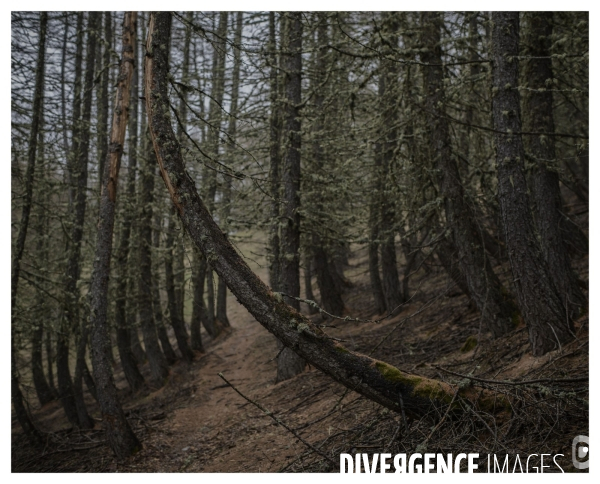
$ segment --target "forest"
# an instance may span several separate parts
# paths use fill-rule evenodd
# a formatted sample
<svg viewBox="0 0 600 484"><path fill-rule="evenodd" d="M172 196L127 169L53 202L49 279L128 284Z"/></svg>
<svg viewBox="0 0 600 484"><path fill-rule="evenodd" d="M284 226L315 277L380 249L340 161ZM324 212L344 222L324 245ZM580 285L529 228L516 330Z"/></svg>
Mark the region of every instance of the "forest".
<svg viewBox="0 0 600 484"><path fill-rule="evenodd" d="M11 466L13 472L340 472L340 454L371 456L478 453L480 472L500 472L505 458L514 472L585 472L590 458L572 439L589 435L589 87L589 12L324 12L100 12L11 12ZM531 455L553 455L554 464L548 465ZM466 459L455 470L466 472Z"/></svg>

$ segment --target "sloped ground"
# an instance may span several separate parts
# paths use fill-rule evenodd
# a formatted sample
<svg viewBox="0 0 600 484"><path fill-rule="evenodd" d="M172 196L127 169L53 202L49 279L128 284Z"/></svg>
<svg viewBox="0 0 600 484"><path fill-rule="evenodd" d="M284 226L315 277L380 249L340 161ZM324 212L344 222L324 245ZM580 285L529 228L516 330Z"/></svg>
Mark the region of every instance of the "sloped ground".
<svg viewBox="0 0 600 484"><path fill-rule="evenodd" d="M266 331L231 297L229 311L233 331L206 345L206 351L189 367L182 363L173 366L168 385L148 395L129 395L119 369L116 377L132 423L145 448L125 462L117 462L104 443L99 423L92 432L71 432L56 401L33 413L41 429L50 432L48 446L41 452L29 448L13 416L12 447L12 469L16 472L90 471L149 472L328 472L339 472L339 453L423 452L458 453L480 452L482 469L486 454L564 454L559 463L566 471L571 469L571 442L574 436L588 433L588 384L579 380L588 375L588 320L582 317L577 323L577 339L560 350L535 359L530 355L525 327L521 327L506 337L493 341L479 334L479 318L466 299L449 286L447 278L440 269L432 266L427 274L423 269L410 280L413 297L398 316L379 323L330 322L329 334L344 341L348 348L375 356L406 371L456 383L494 389L512 397L514 413L496 418L466 407L463 412L445 415L443 410L420 421L407 421L341 386L313 368L289 381L275 384L277 347L274 337ZM355 285L346 294L347 315L360 318L374 318L364 255L360 253L346 272ZM246 401L218 376L219 371L245 396L270 410L310 446L303 443L252 404ZM527 385L513 385L471 380L467 376L485 380L545 380ZM577 261L580 277L587 280L587 259ZM99 418L99 408L90 400L91 414ZM475 337L483 341L472 349L467 343Z"/></svg>

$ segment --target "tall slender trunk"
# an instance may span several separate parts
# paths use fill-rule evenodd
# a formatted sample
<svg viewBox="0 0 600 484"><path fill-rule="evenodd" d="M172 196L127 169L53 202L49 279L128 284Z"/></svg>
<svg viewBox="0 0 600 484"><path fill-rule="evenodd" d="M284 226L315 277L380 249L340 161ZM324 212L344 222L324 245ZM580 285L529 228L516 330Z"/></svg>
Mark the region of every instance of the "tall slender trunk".
<svg viewBox="0 0 600 484"><path fill-rule="evenodd" d="M559 183L559 173L550 167L556 160L555 142L552 136L537 135L525 137L525 150L537 161L529 180L533 195L534 214L543 255L548 265L549 273L563 303L572 318L577 318L586 304L586 300L577 282L577 278L571 268L571 260L561 232L561 227L564 223L562 214L563 206ZM553 96L552 91L547 88L547 81L553 78L552 63L550 47L552 34L553 12L529 12L525 14L527 26L524 45L527 58L525 65L525 78L528 89L524 91L523 108L523 125L526 132L554 133Z"/></svg>
<svg viewBox="0 0 600 484"><path fill-rule="evenodd" d="M371 199L369 203L369 217L368 221L369 233L368 253L370 284L374 299L376 314L384 314L386 310L386 303L383 291L379 267L379 246L380 216L381 180L381 158L376 152L375 157L373 176L373 181L374 185L371 189Z"/></svg>
<svg viewBox="0 0 600 484"><path fill-rule="evenodd" d="M280 167L281 163L280 156L280 122L278 98L279 84L278 59L276 41L275 12L269 12L269 35L268 56L270 67L269 79L270 101L269 136L269 152L270 166L269 170L270 206L270 220L268 244L269 284L274 291L280 291L280 239L279 235L280 225L280 188L281 180Z"/></svg>
<svg viewBox="0 0 600 484"><path fill-rule="evenodd" d="M93 271L90 286L90 318L92 349L91 353L94 375L97 382L98 398L102 413L103 425L109 445L118 459L125 458L141 449L141 445L128 423L118 398L109 355L110 341L107 317L109 280L118 178L129 112L132 79L135 68L135 27L137 12L125 12L123 23L122 57L116 92L116 101L111 125L109 157L106 164L100 204L98 229Z"/></svg>
<svg viewBox="0 0 600 484"><path fill-rule="evenodd" d="M46 40L48 17L47 12L40 12L40 26L35 81L31 128L29 139L27 157L27 167L25 177L25 190L21 212L21 219L15 246L13 250L11 273L11 395L17 418L29 440L34 444L41 443L41 434L34 425L25 407L22 393L19 384L19 377L16 362L16 350L14 342L17 292L20 273L20 266L25 246L28 229L32 203L34 177L37 154L37 145L41 124L44 89Z"/></svg>
<svg viewBox="0 0 600 484"><path fill-rule="evenodd" d="M97 107L98 117L97 127L98 147L99 164L98 171L98 177L99 189L101 190L103 182L104 167L108 152L108 123L109 101L108 90L109 92L109 78L112 42L112 12L108 11L104 13L104 49L101 56L100 54L102 43L98 43L97 63L98 67L98 71L101 75L97 97L98 109Z"/></svg>
<svg viewBox="0 0 600 484"><path fill-rule="evenodd" d="M52 336L51 331L47 329L46 334L45 343L48 380L47 380L52 392L56 396L58 396L58 392L55 385L54 380L53 366L55 362L53 353Z"/></svg>
<svg viewBox="0 0 600 484"><path fill-rule="evenodd" d="M399 80L398 63L388 60L382 60L380 65L379 84L379 99L381 104L382 128L380 136L381 176L381 197L380 201L381 219L379 230L382 276L382 287L387 312L396 314L403 301L397 265L395 241L396 228L395 199L392 192L394 184L391 175L392 165L397 155L399 135L398 131L399 89ZM396 13L384 13L382 21L383 50L387 56L392 56L398 45L398 33L399 25Z"/></svg>
<svg viewBox="0 0 600 484"><path fill-rule="evenodd" d="M205 257L198 250L194 250L193 297L192 317L190 326L191 340L191 346L193 350L202 352L204 351L201 334L201 325L204 325L207 332L212 338L214 335L214 326L210 326L208 318L207 311L204 301L204 287L206 278L207 264Z"/></svg>
<svg viewBox="0 0 600 484"><path fill-rule="evenodd" d="M304 255L304 279L305 293L306 299L311 301L315 301L315 298L312 287L312 277L313 273L312 269L313 263L313 258L307 249ZM308 309L310 314L314 314L318 313L318 309L309 304Z"/></svg>
<svg viewBox="0 0 600 484"><path fill-rule="evenodd" d="M300 118L302 59L302 39L303 29L301 12L288 13L287 43L287 50L284 63L285 77L285 120L282 137L285 141L282 178L284 190L281 235L281 292L294 297L300 296L299 260L300 236L300 196L301 122ZM304 370L306 362L290 348L286 347L279 353L277 368L277 382L291 378ZM299 311L299 303L296 299L286 298L291 306Z"/></svg>
<svg viewBox="0 0 600 484"><path fill-rule="evenodd" d="M169 318L175 334L178 346L184 360L190 363L193 359L194 355L188 343L188 337L184 322L181 318L179 299L176 291L173 267L174 256L174 244L176 225L175 217L177 213L172 213L169 219L167 242L167 254L165 258L165 267L166 289L168 300Z"/></svg>
<svg viewBox="0 0 600 484"><path fill-rule="evenodd" d="M43 359L42 354L44 330L49 321L48 314L48 306L46 302L46 296L44 292L40 291L41 306L38 315L38 319L32 331L31 340L31 369L35 390L41 405L44 405L55 399L55 393L46 380L43 368ZM48 260L48 219L47 214L43 211L39 209L36 219L36 231L38 235L36 246L36 256L39 260L44 261ZM44 135L43 126L44 122L43 109L43 101L40 111L39 130L37 156L37 162L42 170L42 177L47 176L44 169ZM48 189L42 188L37 193L43 205L49 198ZM41 287L46 286L46 282L41 277L37 284Z"/></svg>
<svg viewBox="0 0 600 484"><path fill-rule="evenodd" d="M461 271L466 279L469 295L481 313L484 324L494 337L498 337L514 329L517 314L517 310L506 290L502 286L492 267L475 220L473 211L468 204L456 161L453 156L448 122L445 113L444 74L442 66L441 36L442 18L438 12L427 12L422 14L422 40L428 51L421 54L422 61L431 65L424 67L423 77L426 96L426 109L429 121L429 137L436 168L439 170L438 181L440 192L444 199L446 222L452 232L452 240L457 252L458 262Z"/></svg>
<svg viewBox="0 0 600 484"><path fill-rule="evenodd" d="M315 94L315 109L317 118L314 127L312 152L315 172L319 174L324 170L325 158L322 142L324 135L325 124L324 103L325 97L323 93L327 73L329 58L328 48L329 42L327 13L319 13L319 23L317 29L317 35L318 49L316 53L316 74L314 83L317 90ZM314 263L317 282L320 293L322 307L328 312L335 315L341 315L344 309L340 286L334 279L335 268L331 260L330 248L319 232L315 230L312 235L312 249L314 253ZM324 209L320 190L317 189L314 198L317 216L323 213ZM325 226L325 222L318 225Z"/></svg>
<svg viewBox="0 0 600 484"><path fill-rule="evenodd" d="M227 148L227 152L231 160L233 158L234 148L237 132L238 103L240 82L241 54L240 46L242 42L243 16L243 12L239 11L236 17L236 25L234 37L234 62L232 76L231 98L230 113L227 133L230 143ZM222 230L227 236L228 232L229 218L231 213L232 193L232 177L225 175L224 186L222 192L220 217ZM216 319L227 328L231 325L227 316L227 288L224 280L219 278L217 289Z"/></svg>
<svg viewBox="0 0 600 484"><path fill-rule="evenodd" d="M146 384L143 376L138 368L136 359L132 351L131 328L127 321L127 301L131 296L129 280L131 276L129 269L131 264L130 253L130 245L133 221L135 216L132 209L126 206L123 210L123 219L119 244L115 256L116 282L115 321L117 336L117 345L123 370L128 383L134 393ZM129 106L128 129L128 154L127 179L124 196L120 199L128 201L130 206L134 205L136 194L136 174L138 154L138 122L139 74L137 32L137 22L133 22L129 28L133 29L131 35L132 59L134 66L131 82L131 93ZM113 26L109 15L107 15L105 35L107 39L111 39L109 28ZM102 74L108 84L108 70ZM105 55L105 62L110 62L110 57Z"/></svg>
<svg viewBox="0 0 600 484"><path fill-rule="evenodd" d="M163 385L169 373L167 360L159 345L155 321L153 316L152 295L152 226L154 191L154 168L155 156L150 143L147 143L147 151L141 172L141 178L139 200L142 211L139 217L139 239L140 247L138 251L140 272L138 281L139 307L139 313L145 349L150 366L153 384L159 386Z"/></svg>
<svg viewBox="0 0 600 484"><path fill-rule="evenodd" d="M83 382L86 350L88 345L89 335L89 328L86 317L81 317L79 309L79 302L80 292L77 285L81 270L81 249L87 201L87 192L88 170L92 101L96 47L98 38L101 16L100 12L90 12L88 19L88 36L86 48L85 71L83 90L81 128L79 132L80 140L78 153L79 157L77 169L77 191L73 232L71 238L74 246L67 269L68 283L71 307L68 313L70 318L70 327L73 328L79 325L80 329L79 337L76 348L76 363L73 387L79 422L81 428L93 428L93 421L89 416L84 402L83 391Z"/></svg>
<svg viewBox="0 0 600 484"><path fill-rule="evenodd" d="M573 324L553 284L534 231L524 170L524 152L521 137L521 118L518 86L519 82L517 58L519 54L519 12L492 12L493 91L492 110L498 179L498 196L501 209L504 233L513 274L519 308L528 326L533 355L540 356L573 339Z"/></svg>
<svg viewBox="0 0 600 484"><path fill-rule="evenodd" d="M161 344L162 350L169 365L174 364L177 360L177 356L170 342L164 320L162 307L159 288L159 275L157 270L155 269L152 280L152 289L154 318L157 330L157 334ZM153 248L158 250L160 247L160 226L161 216L157 214L155 217L155 222L156 226L153 230L152 236L153 244ZM155 173L155 168L153 171L153 176Z"/></svg>
<svg viewBox="0 0 600 484"><path fill-rule="evenodd" d="M213 42L212 73L212 86L208 117L210 126L207 135L207 142L208 150L214 164L219 158L220 134L222 119L222 108L224 93L225 77L226 44L228 17L228 12L220 12L217 33ZM214 275L209 262L207 272L208 310L209 324L215 328L215 336L221 332L224 326L215 316L216 306L214 284ZM209 209L214 215L215 203L215 197L217 189L217 172L209 168L208 163L203 172L204 188Z"/></svg>
<svg viewBox="0 0 600 484"><path fill-rule="evenodd" d="M57 332L56 353L57 382L60 399L70 424L76 426L80 425L73 393L73 386L69 366L69 347L70 339L73 329L73 319L70 313L73 309L74 298L72 291L76 286L76 280L72 282L73 276L72 260L76 258L75 252L77 248L75 242L72 237L75 233L75 221L71 230L71 236L67 240L67 268L69 272L65 277L66 286L65 291L66 301L60 321L59 331ZM67 171L69 190L69 212L74 213L76 190L76 164L79 151L80 137L81 96L82 84L83 44L84 40L83 33L83 22L84 16L83 12L79 12L77 16L76 32L77 36L75 62L72 132L71 149L67 157Z"/></svg>

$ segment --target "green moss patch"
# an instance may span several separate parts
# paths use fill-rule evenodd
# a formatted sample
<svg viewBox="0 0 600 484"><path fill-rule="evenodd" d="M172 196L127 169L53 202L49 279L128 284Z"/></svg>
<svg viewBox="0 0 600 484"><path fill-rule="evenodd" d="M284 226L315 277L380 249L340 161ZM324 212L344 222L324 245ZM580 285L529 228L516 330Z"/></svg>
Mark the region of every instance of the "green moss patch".
<svg viewBox="0 0 600 484"><path fill-rule="evenodd" d="M474 336L469 336L463 345L460 350L462 353L466 353L472 350L477 346L478 342L477 338Z"/></svg>

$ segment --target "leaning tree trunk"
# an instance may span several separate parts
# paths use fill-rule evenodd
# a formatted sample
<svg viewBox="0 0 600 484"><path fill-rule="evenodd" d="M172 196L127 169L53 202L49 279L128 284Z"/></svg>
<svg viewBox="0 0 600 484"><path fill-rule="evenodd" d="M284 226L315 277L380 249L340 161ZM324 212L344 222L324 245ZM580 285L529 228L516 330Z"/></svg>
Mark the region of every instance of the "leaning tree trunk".
<svg viewBox="0 0 600 484"><path fill-rule="evenodd" d="M519 24L519 12L492 12L493 91L492 108L498 177L498 196L501 209L504 232L520 310L529 329L529 338L534 356L539 356L558 347L573 339L573 325L555 288L534 231L524 170L524 152L521 137L521 118L518 86Z"/></svg>
<svg viewBox="0 0 600 484"><path fill-rule="evenodd" d="M285 141L282 178L284 191L281 233L281 272L280 277L281 291L289 296L300 297L299 253L300 243L300 216L299 212L300 200L299 190L300 186L301 126L299 107L301 102L302 36L302 13L298 12L288 13L287 46L288 52L285 58L286 83L285 92L286 96L285 121L282 137ZM305 362L302 358L295 354L292 348L286 347L280 352L277 362L277 381L286 380L302 372L305 367ZM289 303L299 311L299 302L295 299L288 298Z"/></svg>
<svg viewBox="0 0 600 484"><path fill-rule="evenodd" d="M556 162L556 155L554 137L546 135L535 135L525 137L525 146L529 155L535 159L536 164L530 177L535 209L535 216L542 252L547 263L552 280L564 305L571 317L576 318L586 305L586 300L578 284L577 278L571 268L571 260L560 228L565 224L562 216L563 208L559 183L559 173L550 166ZM553 95L547 84L553 77L550 47L552 34L553 12L531 12L524 15L528 24L525 41L525 79L528 89L524 90L523 111L524 131L542 133L554 133Z"/></svg>
<svg viewBox="0 0 600 484"><path fill-rule="evenodd" d="M146 97L148 122L162 177L175 207L193 242L214 261L214 268L219 277L223 277L232 293L264 327L303 358L345 386L386 407L398 412L403 408L406 414L421 417L430 413L436 404L450 403L456 393L490 412L508 409L507 398L466 387L459 389L445 383L405 373L388 364L348 350L325 334L307 318L284 302L280 294L273 293L252 271L223 234L196 191L195 183L185 170L180 148L168 115L169 66L167 53L159 46L168 44L170 38L171 16L170 12L153 12L150 17L147 45L149 54L146 58Z"/></svg>
<svg viewBox="0 0 600 484"><path fill-rule="evenodd" d="M94 376L97 383L98 398L102 413L103 425L109 445L118 459L125 458L141 449L141 445L128 423L118 398L109 355L110 345L109 329L107 320L108 290L116 198L119 172L129 112L131 84L134 69L135 27L137 12L127 12L124 17L123 26L122 57L116 92L116 99L110 135L109 153L104 175L104 180L100 203L97 240L90 289L90 319L92 348L91 352Z"/></svg>
<svg viewBox="0 0 600 484"><path fill-rule="evenodd" d="M423 78L426 97L426 109L429 120L429 138L436 166L439 172L438 179L441 194L444 199L446 221L452 232L452 239L457 251L459 266L466 280L470 296L481 313L484 324L494 337L498 337L514 329L518 312L506 290L502 286L492 268L483 243L481 234L474 219L474 214L469 206L461 181L459 170L452 152L449 123L445 114L444 75L442 64L441 37L442 19L438 12L423 12L422 17L422 40L428 51L421 54L422 61L428 65L424 67Z"/></svg>
<svg viewBox="0 0 600 484"><path fill-rule="evenodd" d="M41 12L40 17L40 25L34 94L32 110L32 117L27 156L27 167L25 175L25 190L21 212L21 220L15 246L13 250L11 273L11 395L17 418L29 440L34 444L41 443L41 434L34 425L25 407L22 393L19 384L19 377L16 362L16 349L14 344L16 303L21 261L23 255L28 229L32 203L34 177L37 154L37 147L43 103L44 89L46 38L48 18L47 12Z"/></svg>

